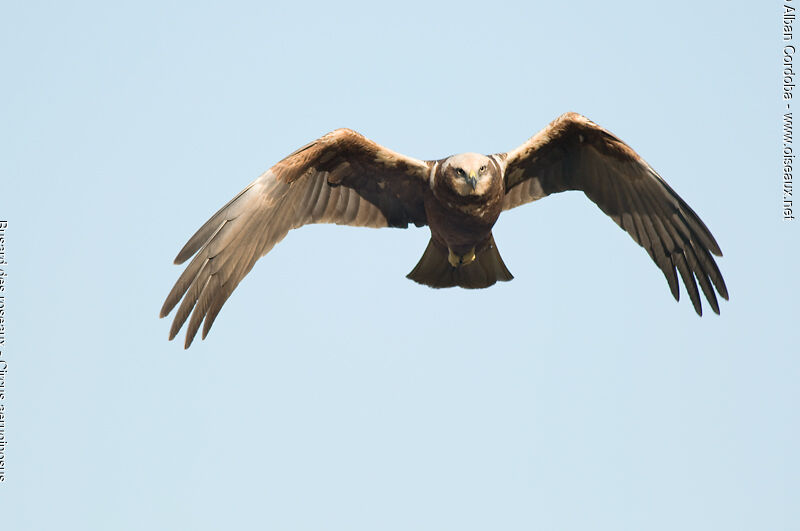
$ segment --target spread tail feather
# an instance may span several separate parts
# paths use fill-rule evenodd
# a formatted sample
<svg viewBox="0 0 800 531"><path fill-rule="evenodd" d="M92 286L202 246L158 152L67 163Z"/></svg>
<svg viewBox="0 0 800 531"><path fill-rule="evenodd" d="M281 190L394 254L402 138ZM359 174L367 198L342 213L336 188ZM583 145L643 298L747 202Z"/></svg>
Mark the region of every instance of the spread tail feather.
<svg viewBox="0 0 800 531"><path fill-rule="evenodd" d="M496 247L493 237L490 236L489 244L476 255L476 259L468 265L453 267L448 260L448 250L444 248L431 239L423 255L416 266L407 276L410 280L435 288L441 288L458 286L471 289L490 287L498 281L511 281L513 277L506 267Z"/></svg>

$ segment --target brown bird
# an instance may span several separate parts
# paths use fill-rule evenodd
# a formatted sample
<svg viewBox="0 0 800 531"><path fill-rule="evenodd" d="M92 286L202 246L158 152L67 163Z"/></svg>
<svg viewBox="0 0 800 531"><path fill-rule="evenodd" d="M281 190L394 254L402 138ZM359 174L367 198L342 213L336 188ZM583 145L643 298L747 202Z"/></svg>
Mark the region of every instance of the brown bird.
<svg viewBox="0 0 800 531"><path fill-rule="evenodd" d="M501 212L561 191L581 190L645 249L664 274L675 300L679 300L678 271L698 315L703 315L697 282L715 313L720 313L714 289L725 299L729 299L725 283L712 254L722 256L717 242L700 218L642 158L621 140L578 113L565 113L514 151L486 156L469 152L434 161L417 160L389 150L349 129L337 129L289 155L259 177L210 218L188 241L174 260L178 265L195 255L163 303L160 316L165 317L182 299L168 337L173 339L190 316L184 348L188 348L202 323L204 339L225 301L259 258L269 252L290 230L313 222L375 227L429 226L432 235L424 254L407 278L432 287L484 288L513 278L500 256L492 236L492 228Z"/></svg>

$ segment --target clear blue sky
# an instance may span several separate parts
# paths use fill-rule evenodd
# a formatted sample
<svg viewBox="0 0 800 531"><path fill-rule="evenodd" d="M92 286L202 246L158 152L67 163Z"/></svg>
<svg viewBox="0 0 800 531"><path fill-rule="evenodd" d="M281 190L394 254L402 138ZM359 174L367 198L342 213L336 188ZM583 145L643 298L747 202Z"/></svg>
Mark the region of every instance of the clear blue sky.
<svg viewBox="0 0 800 531"><path fill-rule="evenodd" d="M185 529L364 530L783 530L800 528L798 305L799 225L780 220L780 6L778 2L494 2L482 5L302 3L274 8L269 2L39 2L6 1L0 23L0 153L0 218L8 220L6 484L0 485L2 529L161 530ZM246 184L292 150L336 127L350 127L397 151L423 159L470 151L489 153L511 150L568 109L581 112L621 137L649 161L708 224L726 254L719 262L732 296L719 315L696 316L685 294L675 303L660 272L643 250L580 193L561 194L504 214L495 229L496 242L515 280L483 291L431 290L405 279L427 244L428 231L315 226L296 230L255 267L226 304L208 339L187 350L166 340L170 321L156 318L162 301L181 271L171 261L193 231Z"/></svg>

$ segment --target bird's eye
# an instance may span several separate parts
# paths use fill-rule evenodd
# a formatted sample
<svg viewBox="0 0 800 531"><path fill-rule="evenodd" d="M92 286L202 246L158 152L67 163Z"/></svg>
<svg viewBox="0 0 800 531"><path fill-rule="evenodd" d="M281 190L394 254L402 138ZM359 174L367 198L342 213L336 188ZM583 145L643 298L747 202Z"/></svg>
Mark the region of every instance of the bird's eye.
<svg viewBox="0 0 800 531"><path fill-rule="evenodd" d="M464 170L460 168L457 169L457 174L460 176L464 176L465 174Z"/></svg>
<svg viewBox="0 0 800 531"><path fill-rule="evenodd" d="M482 174L486 172L487 168L487 166L485 165L480 167L479 172Z"/></svg>

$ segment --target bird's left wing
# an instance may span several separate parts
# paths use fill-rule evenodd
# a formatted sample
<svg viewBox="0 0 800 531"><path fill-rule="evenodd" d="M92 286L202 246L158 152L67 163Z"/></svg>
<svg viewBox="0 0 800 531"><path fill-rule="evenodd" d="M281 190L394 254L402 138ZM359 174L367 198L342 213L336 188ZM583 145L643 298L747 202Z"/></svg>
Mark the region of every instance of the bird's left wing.
<svg viewBox="0 0 800 531"><path fill-rule="evenodd" d="M711 253L721 257L721 250L709 230L697 215L649 165L626 144L604 129L578 113L565 113L514 151L495 156L505 167L505 186L504 211L554 193L570 190L581 190L648 252L665 276L675 299L680 299L676 269L680 273L696 312L703 315L696 279L715 313L720 311L712 284L723 298L728 299L727 287Z"/></svg>
<svg viewBox="0 0 800 531"><path fill-rule="evenodd" d="M248 186L215 214L193 235L176 257L175 263L180 264L195 255L165 300L159 316L164 317L183 299L174 318L169 338L173 339L190 315L185 344L187 349L204 320L202 338L206 336L223 304L258 259L264 255L292 229L311 223L329 223L373 227L407 227L410 222L420 227L426 224L423 196L428 188L429 164L391 151L351 130L338 129L299 149L278 163Z"/></svg>

